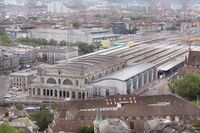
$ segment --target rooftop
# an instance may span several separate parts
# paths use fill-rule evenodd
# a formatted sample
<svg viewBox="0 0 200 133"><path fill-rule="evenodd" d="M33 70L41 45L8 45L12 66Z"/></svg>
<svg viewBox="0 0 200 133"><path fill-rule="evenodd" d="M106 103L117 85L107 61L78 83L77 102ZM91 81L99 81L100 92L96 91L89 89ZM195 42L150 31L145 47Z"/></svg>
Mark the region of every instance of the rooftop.
<svg viewBox="0 0 200 133"><path fill-rule="evenodd" d="M150 63L143 63L139 64L129 65L129 66L124 68L124 69L118 71L112 74L102 78L97 81L101 80L112 79L123 81L125 81L132 77L137 75L140 74L140 73L152 68L153 67L155 67L155 65Z"/></svg>

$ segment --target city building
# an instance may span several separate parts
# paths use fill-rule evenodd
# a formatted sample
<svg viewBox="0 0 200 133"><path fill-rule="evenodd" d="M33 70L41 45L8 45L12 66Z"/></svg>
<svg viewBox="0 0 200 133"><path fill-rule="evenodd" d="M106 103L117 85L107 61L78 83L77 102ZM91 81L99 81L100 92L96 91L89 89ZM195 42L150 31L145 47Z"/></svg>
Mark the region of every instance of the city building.
<svg viewBox="0 0 200 133"><path fill-rule="evenodd" d="M63 60L67 60L78 56L78 48L76 47L56 46L41 46L37 51L37 55L38 59L46 63L53 64L54 64L58 61Z"/></svg>
<svg viewBox="0 0 200 133"><path fill-rule="evenodd" d="M132 131L127 123L119 119L115 118L110 118L103 120L102 121L102 116L99 108L98 107L96 117L94 123L93 121L94 127L94 133L132 133Z"/></svg>
<svg viewBox="0 0 200 133"><path fill-rule="evenodd" d="M117 71L124 68L126 66L126 62L122 59L118 57L114 56L102 55L94 55L96 56L91 56L74 59L70 61L63 63L57 64L56 66L49 68L44 69L40 69L38 72L37 78L31 85L29 89L29 95L32 97L36 97L54 99L62 99L66 98L75 99L86 99L93 96L93 88L90 84L92 80L93 81L106 75L108 75ZM105 92L106 92L105 88L110 88L105 86L104 91ZM108 92L109 94L109 89Z"/></svg>
<svg viewBox="0 0 200 133"><path fill-rule="evenodd" d="M31 84L32 80L36 78L37 70L31 70L27 69L29 70L24 70L15 72L10 74L9 77L10 75L10 87L13 88L17 88L17 90L22 90L20 91L25 92L27 91L30 84Z"/></svg>
<svg viewBox="0 0 200 133"><path fill-rule="evenodd" d="M71 42L79 42L77 41L85 42L89 44L93 43L100 42L103 40L116 40L121 36L118 34L114 34L108 30L100 28L86 29L53 29L35 28L37 29L32 29L28 30L28 36L31 38L43 38L48 40L53 39L59 41L66 40L64 41Z"/></svg>
<svg viewBox="0 0 200 133"><path fill-rule="evenodd" d="M54 121L50 124L48 129L50 133L57 133L61 131L66 132L71 132L75 133L80 125L87 126L96 125L96 129L97 128L101 129L101 125L99 128L96 124L100 124L104 120L105 124L107 123L106 119L115 119L113 120L119 119L127 123L127 125L130 125L131 130L137 132L138 127L141 126L144 128L144 123L149 120L156 118L169 118L173 121L186 124L191 122L198 118L199 114L200 114L200 110L187 101L173 94L162 95L144 96L132 94L130 95L119 95L103 97L103 98L83 100L77 100L62 102L60 108L58 109L59 115ZM101 110L101 114L96 113L97 110ZM165 130L170 129L167 125ZM102 115L102 120L101 118ZM111 126L112 128L112 123Z"/></svg>
<svg viewBox="0 0 200 133"><path fill-rule="evenodd" d="M188 55L189 56L186 56L185 60L184 64L185 63L183 68L179 70L179 76L181 77L187 74L192 73L200 73L200 67L199 69L200 65L200 59L199 61L200 57L200 51L194 50L190 50L190 51Z"/></svg>
<svg viewBox="0 0 200 133"><path fill-rule="evenodd" d="M120 94L130 94L134 92L136 90L140 88L144 85L156 79L157 77L157 68L152 64L145 63L143 64L138 64L130 66L125 67L125 68L107 76L100 78L94 81L90 81L93 86L108 86L116 88L116 92ZM100 92L96 92L97 94Z"/></svg>
<svg viewBox="0 0 200 133"><path fill-rule="evenodd" d="M170 119L164 118L156 118L154 119L145 121L144 128L145 126L145 132L148 133L187 133L185 132L190 133L189 130L188 132L186 126L176 121L171 121Z"/></svg>
<svg viewBox="0 0 200 133"><path fill-rule="evenodd" d="M3 74L9 73L10 71L14 71L19 69L19 57L11 53L5 53L0 51L0 75Z"/></svg>

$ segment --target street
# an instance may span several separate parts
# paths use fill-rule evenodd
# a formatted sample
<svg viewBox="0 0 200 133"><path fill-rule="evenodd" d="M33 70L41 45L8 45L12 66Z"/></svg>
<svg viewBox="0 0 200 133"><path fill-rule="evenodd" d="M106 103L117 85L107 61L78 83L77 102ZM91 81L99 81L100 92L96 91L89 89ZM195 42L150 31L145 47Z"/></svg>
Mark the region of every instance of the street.
<svg viewBox="0 0 200 133"><path fill-rule="evenodd" d="M5 77L0 77L0 100L3 100L5 95L6 95L9 89L10 80L8 76L3 76Z"/></svg>

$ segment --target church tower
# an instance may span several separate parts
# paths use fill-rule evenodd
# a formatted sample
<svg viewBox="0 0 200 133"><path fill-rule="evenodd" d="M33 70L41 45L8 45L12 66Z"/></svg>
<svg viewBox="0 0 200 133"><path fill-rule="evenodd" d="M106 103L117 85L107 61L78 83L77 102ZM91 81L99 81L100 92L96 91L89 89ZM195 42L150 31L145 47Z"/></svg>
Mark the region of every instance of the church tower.
<svg viewBox="0 0 200 133"><path fill-rule="evenodd" d="M100 110L100 108L98 108L96 113L96 117L93 123L94 125L94 133L100 133L99 125L102 121L102 116Z"/></svg>

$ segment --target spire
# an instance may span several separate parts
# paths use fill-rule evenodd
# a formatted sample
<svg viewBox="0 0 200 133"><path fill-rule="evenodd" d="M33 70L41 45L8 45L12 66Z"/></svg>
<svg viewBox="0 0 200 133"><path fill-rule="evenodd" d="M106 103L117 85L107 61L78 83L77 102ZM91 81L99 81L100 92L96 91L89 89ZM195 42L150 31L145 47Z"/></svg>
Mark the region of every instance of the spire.
<svg viewBox="0 0 200 133"><path fill-rule="evenodd" d="M96 113L96 117L93 123L95 124L99 124L102 120L102 116L100 110L100 108L98 108Z"/></svg>

